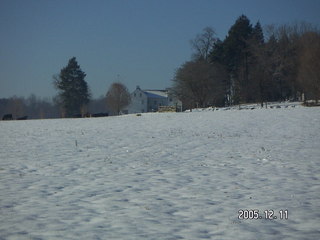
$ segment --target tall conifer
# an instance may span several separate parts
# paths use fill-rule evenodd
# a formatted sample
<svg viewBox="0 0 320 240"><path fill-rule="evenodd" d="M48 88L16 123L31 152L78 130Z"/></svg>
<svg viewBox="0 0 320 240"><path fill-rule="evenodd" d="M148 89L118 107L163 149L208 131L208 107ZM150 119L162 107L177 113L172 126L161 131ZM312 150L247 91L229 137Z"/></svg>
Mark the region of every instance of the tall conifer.
<svg viewBox="0 0 320 240"><path fill-rule="evenodd" d="M73 115L81 113L84 106L89 103L90 96L89 89L87 83L84 79L86 76L85 72L83 72L77 62L75 56L69 60L68 65L61 70L59 75L54 78L54 83L55 87L59 90L59 95L61 103L67 117L72 117Z"/></svg>

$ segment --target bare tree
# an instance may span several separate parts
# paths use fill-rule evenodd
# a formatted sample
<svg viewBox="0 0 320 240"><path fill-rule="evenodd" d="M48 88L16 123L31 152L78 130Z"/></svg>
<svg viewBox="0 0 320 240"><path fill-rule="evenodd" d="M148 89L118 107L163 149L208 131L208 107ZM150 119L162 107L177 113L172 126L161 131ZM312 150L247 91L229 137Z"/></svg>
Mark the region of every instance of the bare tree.
<svg viewBox="0 0 320 240"><path fill-rule="evenodd" d="M126 86L121 83L117 82L114 82L110 87L106 95L107 106L108 106L111 111L112 111L117 115L119 115L120 114L122 109L128 105L129 105L131 98L130 99L130 94L127 89Z"/></svg>
<svg viewBox="0 0 320 240"><path fill-rule="evenodd" d="M13 96L15 97L10 98L9 101L9 108L12 113L13 117L16 118L21 117L25 115L26 107L24 103L24 98Z"/></svg>
<svg viewBox="0 0 320 240"><path fill-rule="evenodd" d="M224 104L224 80L227 79L227 74L225 68L221 65L217 63L213 63L211 64L205 61L188 61L178 69L173 80L174 84L173 89L178 98L182 100L184 106L186 106L190 108L195 107L205 107L209 105L219 105Z"/></svg>
<svg viewBox="0 0 320 240"><path fill-rule="evenodd" d="M203 29L203 33L202 34L198 34L195 39L191 40L191 45L195 52L192 57L196 60L203 60L208 62L209 60L210 53L211 53L214 47L214 45L218 40L219 39L215 37L216 33L211 27L207 27Z"/></svg>
<svg viewBox="0 0 320 240"><path fill-rule="evenodd" d="M298 93L301 92L301 81L299 84L298 75L298 71L299 63L301 60L299 56L301 52L301 47L302 45L300 40L305 33L317 31L317 27L307 23L303 22L296 22L296 23L277 26L274 25L270 25L265 28L265 30L268 41L273 40L275 43L276 48L271 57L273 61L274 70L273 73L273 81L276 87L274 90L274 92L278 91L279 99L285 100L290 98L295 100L298 96Z"/></svg>
<svg viewBox="0 0 320 240"><path fill-rule="evenodd" d="M301 37L300 42L301 47L300 48L299 60L298 81L302 86L304 91L308 98L313 98L318 102L320 98L320 34L316 32L307 32Z"/></svg>

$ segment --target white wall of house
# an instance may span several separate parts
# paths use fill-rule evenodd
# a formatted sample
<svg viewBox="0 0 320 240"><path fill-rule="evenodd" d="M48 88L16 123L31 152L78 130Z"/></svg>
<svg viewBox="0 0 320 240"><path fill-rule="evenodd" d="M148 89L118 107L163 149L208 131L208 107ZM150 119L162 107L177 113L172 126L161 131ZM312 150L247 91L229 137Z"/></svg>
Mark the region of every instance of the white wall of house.
<svg viewBox="0 0 320 240"><path fill-rule="evenodd" d="M134 113L140 113L147 112L148 100L147 96L138 86L135 91L131 94L131 102L127 108L129 114Z"/></svg>
<svg viewBox="0 0 320 240"><path fill-rule="evenodd" d="M174 106L178 108L179 110L181 107L181 101L178 100L173 98L170 94L168 96L168 91L162 90L144 90L146 91L141 90L139 86L138 85L136 89L131 95L131 102L129 106L128 106L126 110L129 114L138 113L150 112L154 112L158 111L159 106Z"/></svg>

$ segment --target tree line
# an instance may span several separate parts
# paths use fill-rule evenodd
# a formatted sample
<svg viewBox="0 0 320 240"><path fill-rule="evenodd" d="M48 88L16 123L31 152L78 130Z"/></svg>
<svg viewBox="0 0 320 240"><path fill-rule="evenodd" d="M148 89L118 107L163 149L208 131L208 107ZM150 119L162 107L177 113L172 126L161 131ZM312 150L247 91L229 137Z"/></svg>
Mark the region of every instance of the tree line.
<svg viewBox="0 0 320 240"><path fill-rule="evenodd" d="M42 98L32 94L28 98L15 96L8 98L4 98L0 99L0 116L3 116L7 114L11 114L14 119L22 118L27 116L27 119L40 119L55 118L59 118L63 117L64 110L59 101L57 97L49 98ZM96 99L91 99L87 106L88 113L110 113L106 103L106 96L102 96ZM70 117L78 117L76 114Z"/></svg>
<svg viewBox="0 0 320 240"><path fill-rule="evenodd" d="M209 27L205 28L202 33L196 36L191 42L194 53L191 59L178 68L173 79L173 90L177 97L183 102L184 108L233 105L245 103L259 103L263 104L269 101L301 100L301 98L318 100L320 96L320 33L318 29L310 24L300 23L279 26L271 25L265 27L264 32L259 21L253 26L247 16L241 15L229 30L224 40L218 39L214 30Z"/></svg>
<svg viewBox="0 0 320 240"><path fill-rule="evenodd" d="M175 73L171 90L177 98L182 101L184 109L197 107L218 106L227 106L246 103L259 103L263 106L265 102L276 101L308 99L320 100L320 32L318 28L306 23L299 23L278 26L272 25L266 26L263 30L259 21L253 26L247 16L241 15L230 28L224 40L220 40L212 28L207 27L190 42L194 52L190 60L181 65ZM53 77L53 85L59 93L52 99L41 99L32 94L29 98L15 97L0 100L0 114L12 114L14 118L20 118L26 116L30 118L50 118L87 116L91 113L96 113L96 116L113 115L119 115L124 108L130 103L130 95L126 86L116 81L111 85L106 94L98 99L92 99L89 86L85 80L86 73L82 71L75 57L71 57L66 66L59 71L61 72Z"/></svg>
<svg viewBox="0 0 320 240"><path fill-rule="evenodd" d="M125 85L115 81L110 87L105 96L102 96L97 99L92 99L89 87L86 81L85 82L86 73L82 71L75 57L72 57L68 62L67 66L61 69L60 73L53 76L53 84L59 93L51 100L46 98L42 99L37 97L33 94L28 98L18 97L15 96L7 99L0 99L0 114L3 116L7 115L14 119L38 119L49 118L72 117L86 117L90 116L97 117L112 115L119 115L122 109L130 103L130 95Z"/></svg>
<svg viewBox="0 0 320 240"><path fill-rule="evenodd" d="M54 76L54 85L58 92L57 99L59 103L57 104L60 106L61 112L62 117L86 116L89 112L88 106L90 102L91 98L90 90L86 81L85 80L86 75L81 69L77 62L75 56L69 60L68 65L61 70L59 75ZM130 102L130 94L127 89L125 85L119 82L114 82L110 87L105 97L105 104L108 109L108 113L100 113L95 116L104 116L109 114L115 115L119 115L122 109L127 106Z"/></svg>

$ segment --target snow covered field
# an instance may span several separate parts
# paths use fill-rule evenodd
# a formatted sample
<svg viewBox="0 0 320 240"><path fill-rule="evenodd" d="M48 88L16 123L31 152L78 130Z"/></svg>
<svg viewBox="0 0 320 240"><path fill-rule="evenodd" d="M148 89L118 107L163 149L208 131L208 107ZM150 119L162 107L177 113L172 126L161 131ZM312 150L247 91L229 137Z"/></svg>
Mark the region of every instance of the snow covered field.
<svg viewBox="0 0 320 240"><path fill-rule="evenodd" d="M9 121L0 121L0 239L191 239L320 239L320 108L291 107L285 108L243 110L195 111L188 113L159 113L90 119L72 119ZM239 209L258 210L263 219L245 220L238 219ZM264 210L272 210L277 218L272 220L264 219ZM280 219L279 210L288 210L288 219Z"/></svg>

